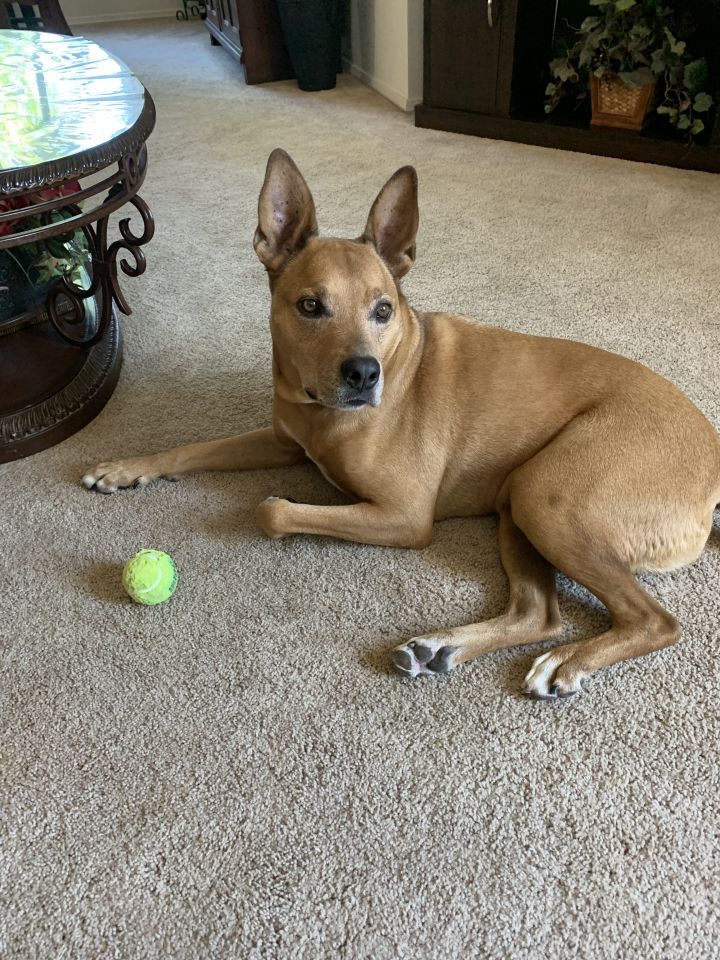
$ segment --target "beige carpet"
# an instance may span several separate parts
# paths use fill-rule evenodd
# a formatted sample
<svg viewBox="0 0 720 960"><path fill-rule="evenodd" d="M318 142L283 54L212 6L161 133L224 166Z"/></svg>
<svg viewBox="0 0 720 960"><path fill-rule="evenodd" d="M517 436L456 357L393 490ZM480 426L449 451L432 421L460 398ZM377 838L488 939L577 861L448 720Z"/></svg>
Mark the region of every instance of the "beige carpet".
<svg viewBox="0 0 720 960"><path fill-rule="evenodd" d="M451 960L458 958L707 958L718 955L718 638L720 570L719 537L691 569L644 580L686 627L677 648L603 672L575 701L536 703L519 695L521 679L540 647L498 653L436 681L400 681L387 670L389 648L417 632L497 614L506 599L492 518L446 522L427 551L416 553L300 538L277 543L262 538L252 518L256 501L274 493L333 503L338 496L312 468L198 477L110 497L89 494L78 481L94 462L267 424L270 399L268 294L250 243L266 156L278 144L290 150L313 187L323 231L357 236L377 189L398 165L414 162L420 175L422 214L418 262L405 288L422 308L446 308L528 332L578 338L633 356L672 378L719 424L718 346L720 177L423 131L376 94L346 76L334 92L303 96L291 82L245 89L236 64L196 24L147 23L88 32L135 67L157 100L158 114L145 193L158 222L145 277L124 283L135 312L125 323L126 359L120 386L103 413L78 436L43 454L0 468L2 499L2 701L0 716L0 956L14 960L164 958ZM175 599L161 608L141 609L124 598L118 578L123 561L141 546L159 546L175 556L182 577ZM561 579L566 639L598 631L606 615L589 594Z"/></svg>

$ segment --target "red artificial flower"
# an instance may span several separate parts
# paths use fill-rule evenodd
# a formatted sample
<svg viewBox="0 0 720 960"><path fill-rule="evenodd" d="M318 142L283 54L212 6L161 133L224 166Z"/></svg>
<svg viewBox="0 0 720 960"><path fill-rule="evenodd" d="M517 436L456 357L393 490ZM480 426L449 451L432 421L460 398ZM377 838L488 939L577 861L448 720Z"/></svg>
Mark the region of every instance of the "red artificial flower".
<svg viewBox="0 0 720 960"><path fill-rule="evenodd" d="M18 197L0 198L0 213L5 213L12 210L21 209L29 205L31 201L29 197L19 196ZM0 237L9 235L14 232L15 226L22 221L22 218L0 221Z"/></svg>
<svg viewBox="0 0 720 960"><path fill-rule="evenodd" d="M54 187L49 187L30 195L0 198L0 214L14 210L19 210L43 201L51 200L65 196L69 196L81 190L81 185L77 180ZM17 224L22 223L25 218L21 217L9 220L0 221L0 237L7 236L15 232Z"/></svg>

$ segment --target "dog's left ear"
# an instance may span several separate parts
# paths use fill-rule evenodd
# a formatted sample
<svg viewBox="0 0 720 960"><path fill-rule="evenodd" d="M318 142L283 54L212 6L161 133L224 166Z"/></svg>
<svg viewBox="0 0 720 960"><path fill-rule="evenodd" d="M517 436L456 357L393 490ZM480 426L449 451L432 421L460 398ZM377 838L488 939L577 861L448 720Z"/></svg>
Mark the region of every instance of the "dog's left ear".
<svg viewBox="0 0 720 960"><path fill-rule="evenodd" d="M379 193L371 209L362 239L372 244L385 262L395 278L400 278L410 270L416 255L415 243L419 220L416 170L411 166L403 166L391 177Z"/></svg>

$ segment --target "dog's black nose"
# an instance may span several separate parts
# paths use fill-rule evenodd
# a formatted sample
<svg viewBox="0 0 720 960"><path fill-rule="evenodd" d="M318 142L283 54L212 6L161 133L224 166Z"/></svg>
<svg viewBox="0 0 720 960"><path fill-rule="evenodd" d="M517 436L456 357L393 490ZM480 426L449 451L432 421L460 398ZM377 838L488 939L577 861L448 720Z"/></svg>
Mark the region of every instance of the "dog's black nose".
<svg viewBox="0 0 720 960"><path fill-rule="evenodd" d="M375 386L379 380L381 370L379 362L373 357L350 357L341 364L341 374L345 382L354 390L360 393Z"/></svg>

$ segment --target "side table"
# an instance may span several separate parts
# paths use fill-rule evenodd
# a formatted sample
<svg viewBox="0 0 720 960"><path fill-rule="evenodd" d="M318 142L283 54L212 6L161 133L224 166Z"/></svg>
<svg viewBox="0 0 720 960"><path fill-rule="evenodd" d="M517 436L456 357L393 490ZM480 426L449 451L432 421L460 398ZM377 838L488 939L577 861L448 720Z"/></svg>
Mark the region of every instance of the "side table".
<svg viewBox="0 0 720 960"><path fill-rule="evenodd" d="M0 30L0 245L0 463L44 450L80 429L102 409L117 383L121 360L121 332L117 311L132 312L119 285L118 268L130 278L142 274L147 266L142 248L153 236L155 221L139 193L147 169L146 141L155 124L154 102L141 83L120 60L85 38L30 31ZM129 217L119 220L119 238L111 240L109 217L129 202L141 219L133 228Z"/></svg>

